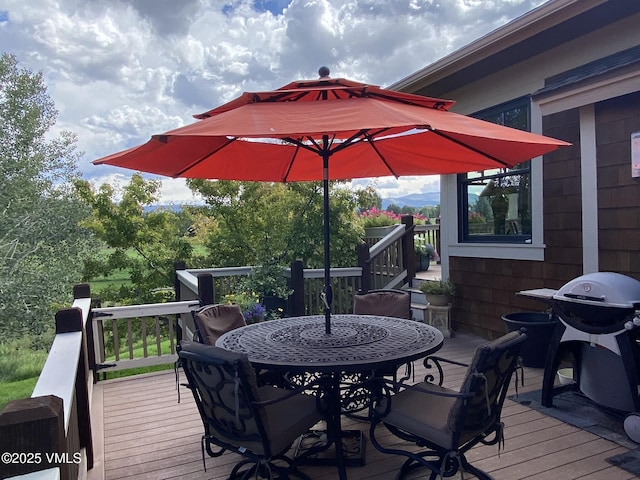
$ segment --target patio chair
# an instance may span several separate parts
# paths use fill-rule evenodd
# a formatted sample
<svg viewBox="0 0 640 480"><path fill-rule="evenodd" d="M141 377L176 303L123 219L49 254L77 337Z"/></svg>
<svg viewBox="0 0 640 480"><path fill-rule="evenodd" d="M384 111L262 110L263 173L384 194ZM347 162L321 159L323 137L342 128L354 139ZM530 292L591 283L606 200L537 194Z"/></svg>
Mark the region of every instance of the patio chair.
<svg viewBox="0 0 640 480"><path fill-rule="evenodd" d="M294 461L285 454L297 438L323 419L321 397L309 393L313 385L307 385L295 390L285 390L271 386L258 387L254 370L246 355L232 352L216 347L185 341L180 344L179 355L204 426L204 432L201 442L203 464L206 472L204 451L211 457L217 457L230 450L245 457L235 465L228 478L289 478L289 474L308 480L307 475L297 469L298 462L310 454L318 452L321 448L311 449Z"/></svg>
<svg viewBox="0 0 640 480"><path fill-rule="evenodd" d="M378 289L371 290L366 293L358 293L354 296L353 313L365 315L377 315L411 320L414 316L411 307L411 293L405 290L391 289ZM376 371L376 376L392 376L395 382L397 379L397 367L386 369L382 371ZM410 379L412 370L412 364L408 362L405 366L405 373L400 382Z"/></svg>
<svg viewBox="0 0 640 480"><path fill-rule="evenodd" d="M214 346L217 339L224 334L233 330L247 325L240 306L233 304L215 304L202 307L193 313L194 324L196 328L193 337L194 341L208 345ZM260 386L269 384L282 386L284 381L281 375L274 372L259 370L256 373L258 377L258 383Z"/></svg>
<svg viewBox="0 0 640 480"><path fill-rule="evenodd" d="M357 293L353 300L353 313L360 315L375 315L407 319L412 319L411 296L408 291L395 289L376 289L363 293ZM343 376L342 382L347 387L343 389L343 407L347 415L357 419L366 419L356 413L368 408L369 398L369 392L362 388L352 388L352 385L362 384L365 379L365 374L353 374L348 377ZM390 376L397 382L397 371L400 366L391 366L368 374L376 376ZM411 376L412 364L408 362L405 366L405 372L400 381L408 380Z"/></svg>
<svg viewBox="0 0 640 480"><path fill-rule="evenodd" d="M193 313L193 318L195 327L194 340L209 345L215 345L216 340L222 335L227 332L246 325L245 319L239 306L230 304L205 305Z"/></svg>
<svg viewBox="0 0 640 480"><path fill-rule="evenodd" d="M480 443L488 445L500 445L503 441L503 424L500 418L503 404L513 372L518 368L522 369L519 359L520 349L527 335L522 330L513 332L477 348L460 390L456 391L442 386L443 378L441 362L465 365L438 357L428 357L424 362L431 367L431 360L436 363L440 376L438 383L427 381L412 385L401 385L399 393L391 394L392 387L385 379L375 379L381 392L372 409L372 422L370 428L370 439L375 448L384 453L400 455L408 457L398 473L396 479L404 478L407 473L419 467L425 467L431 471L430 479L453 476L460 470L468 471L482 480L491 480L492 476L468 463L465 455L468 450ZM392 434L406 441L414 443L424 450L402 450L397 442L390 441L386 432L378 436L378 427L383 423ZM516 393L518 380L516 372Z"/></svg>
<svg viewBox="0 0 640 480"><path fill-rule="evenodd" d="M358 293L354 296L353 311L354 314L368 315L379 315L407 319L412 319L411 300L411 296L408 291L395 289L378 289L376 290L371 290L365 293Z"/></svg>

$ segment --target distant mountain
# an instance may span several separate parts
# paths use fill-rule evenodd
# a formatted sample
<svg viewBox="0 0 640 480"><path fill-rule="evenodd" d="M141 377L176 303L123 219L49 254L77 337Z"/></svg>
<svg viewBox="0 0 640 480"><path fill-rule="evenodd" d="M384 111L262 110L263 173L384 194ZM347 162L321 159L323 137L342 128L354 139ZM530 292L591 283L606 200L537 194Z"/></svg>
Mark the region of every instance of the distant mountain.
<svg viewBox="0 0 640 480"><path fill-rule="evenodd" d="M172 211L176 213L182 211L182 206L174 204L158 204L156 205L152 205L144 206L143 209L145 213L154 212L158 210L167 210Z"/></svg>
<svg viewBox="0 0 640 480"><path fill-rule="evenodd" d="M412 194L400 197L390 198L383 198L381 207L383 211L391 204L401 207L406 206L417 208L421 208L427 206L436 206L440 204L440 192L428 192L424 193ZM468 196L469 205L474 205L478 200L478 195L476 194L469 193Z"/></svg>
<svg viewBox="0 0 640 480"><path fill-rule="evenodd" d="M401 207L406 206L418 208L429 206L436 206L440 204L440 192L428 192L422 193L410 194L402 197L386 198L382 198L382 210L386 209L391 204Z"/></svg>

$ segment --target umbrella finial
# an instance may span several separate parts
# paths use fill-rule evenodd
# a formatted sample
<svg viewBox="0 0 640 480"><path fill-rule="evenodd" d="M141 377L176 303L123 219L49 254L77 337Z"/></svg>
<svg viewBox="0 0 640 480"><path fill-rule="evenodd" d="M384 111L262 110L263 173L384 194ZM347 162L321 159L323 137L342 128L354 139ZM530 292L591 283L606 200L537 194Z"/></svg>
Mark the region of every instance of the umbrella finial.
<svg viewBox="0 0 640 480"><path fill-rule="evenodd" d="M330 69L328 67L324 66L323 66L319 68L318 72L320 76L321 80L323 78L329 78L330 73Z"/></svg>

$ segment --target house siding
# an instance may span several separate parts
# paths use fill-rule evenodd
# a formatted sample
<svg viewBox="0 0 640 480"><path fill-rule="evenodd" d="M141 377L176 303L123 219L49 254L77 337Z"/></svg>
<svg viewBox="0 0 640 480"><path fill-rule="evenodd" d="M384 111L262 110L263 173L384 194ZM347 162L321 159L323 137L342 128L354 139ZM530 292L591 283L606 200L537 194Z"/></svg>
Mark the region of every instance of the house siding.
<svg viewBox="0 0 640 480"><path fill-rule="evenodd" d="M545 305L516 295L517 291L538 288L544 285L545 265L539 262L499 259L485 259L465 257L451 257L450 262L450 278L458 286L453 304L452 322L454 330L471 333L490 339L496 338L506 332L506 328L502 316L510 313L522 311L545 311Z"/></svg>
<svg viewBox="0 0 640 480"><path fill-rule="evenodd" d="M631 146L630 137L632 132L640 131L640 92L638 92L595 104L598 184L599 259L601 271L615 271L635 278L640 279L640 179L631 178Z"/></svg>
<svg viewBox="0 0 640 480"><path fill-rule="evenodd" d="M543 192L544 204L543 211L545 254L543 281L539 286L550 288L558 288L571 279L583 273L582 204L582 191L580 179L581 166L580 151L580 121L578 108L543 117L543 134L551 137L560 138L572 143L571 147L560 149L544 157L543 180Z"/></svg>

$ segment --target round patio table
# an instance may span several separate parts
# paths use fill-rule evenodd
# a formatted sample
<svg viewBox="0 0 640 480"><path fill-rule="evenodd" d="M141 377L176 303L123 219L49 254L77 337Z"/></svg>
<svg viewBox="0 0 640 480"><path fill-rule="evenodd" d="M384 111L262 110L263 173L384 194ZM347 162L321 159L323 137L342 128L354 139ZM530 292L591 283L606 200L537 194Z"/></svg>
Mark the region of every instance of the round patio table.
<svg viewBox="0 0 640 480"><path fill-rule="evenodd" d="M345 463L343 458L340 420L341 410L339 386L341 373L369 372L382 368L392 368L434 353L441 348L444 338L442 333L434 327L420 322L389 317L369 315L332 315L331 320L331 334L326 334L324 315L291 317L252 324L226 333L217 340L216 346L232 351L246 354L253 365L258 368L293 373L321 373L328 379L328 393L331 399L331 412L327 427L332 440L336 446L336 460L340 479L346 479Z"/></svg>
<svg viewBox="0 0 640 480"><path fill-rule="evenodd" d="M333 315L331 319L331 334L325 334L324 315L291 317L252 324L226 333L219 338L215 345L225 349L246 354L253 365L266 369L293 372L360 372L402 364L423 357L436 351L443 345L443 335L439 330L421 322L373 315Z"/></svg>

